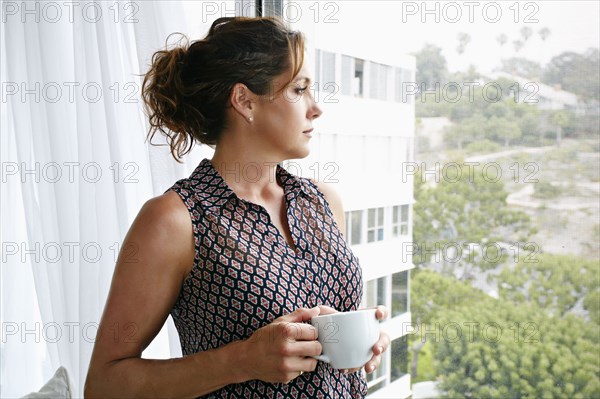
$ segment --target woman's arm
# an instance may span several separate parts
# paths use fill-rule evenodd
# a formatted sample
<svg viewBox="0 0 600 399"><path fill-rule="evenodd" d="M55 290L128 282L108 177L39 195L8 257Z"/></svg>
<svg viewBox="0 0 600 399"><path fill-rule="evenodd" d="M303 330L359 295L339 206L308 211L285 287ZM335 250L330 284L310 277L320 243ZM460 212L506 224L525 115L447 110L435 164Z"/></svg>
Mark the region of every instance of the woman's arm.
<svg viewBox="0 0 600 399"><path fill-rule="evenodd" d="M283 333L293 324L319 314L319 309L303 309L281 318L256 332L251 339L232 343L219 348L176 359L160 360L141 359L142 352L159 332L178 296L183 280L192 268L195 250L192 226L188 210L176 193L170 192L146 202L126 235L116 266L110 290L95 343L84 389L85 397L131 397L192 398L209 393L229 384L241 382L256 378L278 382L286 382L298 376L298 371L313 371L317 360L305 360L305 356L319 355L321 348L312 330L301 326L292 330L297 334L291 338ZM276 333L260 334L267 329L274 329Z"/></svg>

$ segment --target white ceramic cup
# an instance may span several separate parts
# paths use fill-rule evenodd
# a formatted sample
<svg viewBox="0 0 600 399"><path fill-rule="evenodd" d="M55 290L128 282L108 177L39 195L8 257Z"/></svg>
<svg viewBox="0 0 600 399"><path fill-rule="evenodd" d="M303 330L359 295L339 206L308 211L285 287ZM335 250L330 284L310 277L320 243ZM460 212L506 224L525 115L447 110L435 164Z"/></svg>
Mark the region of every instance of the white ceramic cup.
<svg viewBox="0 0 600 399"><path fill-rule="evenodd" d="M333 369L349 369L362 367L374 356L372 350L380 335L379 322L375 317L376 309L365 309L348 312L340 312L332 314L315 316L310 322L318 331L318 340L321 344L323 349L321 355L314 358L330 364Z"/></svg>

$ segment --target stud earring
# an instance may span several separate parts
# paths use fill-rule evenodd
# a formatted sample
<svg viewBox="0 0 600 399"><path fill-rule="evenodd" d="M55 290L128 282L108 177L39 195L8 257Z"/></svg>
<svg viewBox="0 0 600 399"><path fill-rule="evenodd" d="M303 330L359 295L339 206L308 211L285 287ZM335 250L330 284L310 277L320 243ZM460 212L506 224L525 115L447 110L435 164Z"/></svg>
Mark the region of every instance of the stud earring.
<svg viewBox="0 0 600 399"><path fill-rule="evenodd" d="M252 115L247 118L248 122L253 122L253 116Z"/></svg>

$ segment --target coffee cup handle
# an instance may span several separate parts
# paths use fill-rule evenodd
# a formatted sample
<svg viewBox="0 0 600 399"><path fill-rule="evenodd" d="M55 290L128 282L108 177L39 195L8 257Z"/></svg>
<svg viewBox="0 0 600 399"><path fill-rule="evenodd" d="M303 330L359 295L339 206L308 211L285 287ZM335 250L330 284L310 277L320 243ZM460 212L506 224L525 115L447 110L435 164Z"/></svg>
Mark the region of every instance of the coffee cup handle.
<svg viewBox="0 0 600 399"><path fill-rule="evenodd" d="M326 355L321 355L317 356L313 356L313 358L314 358L321 361L328 363L330 363L330 360L328 356Z"/></svg>

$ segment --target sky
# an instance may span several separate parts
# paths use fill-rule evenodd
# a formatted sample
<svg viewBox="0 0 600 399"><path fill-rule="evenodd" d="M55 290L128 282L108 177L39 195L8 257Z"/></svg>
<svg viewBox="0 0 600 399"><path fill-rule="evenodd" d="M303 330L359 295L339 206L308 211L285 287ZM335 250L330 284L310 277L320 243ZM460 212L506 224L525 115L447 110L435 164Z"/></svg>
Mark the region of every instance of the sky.
<svg viewBox="0 0 600 399"><path fill-rule="evenodd" d="M321 14L335 15L338 23L325 23L323 15L318 20L320 34L343 34L361 46L389 46L391 50L406 53L416 52L427 43L435 44L442 48L450 71L464 70L473 63L480 72L490 71L499 65L499 59L514 56L515 52L512 42L520 37L520 29L527 25L535 32L518 55L544 64L563 51L583 52L590 47L599 47L600 35L599 23L600 1L502 1L380 1L335 1L336 7L325 8L326 2L321 2ZM462 55L457 54L456 49L458 43L457 36L461 31L470 34L471 42ZM496 39L502 32L509 37L501 53ZM550 28L551 35L543 43L537 32L544 27Z"/></svg>

